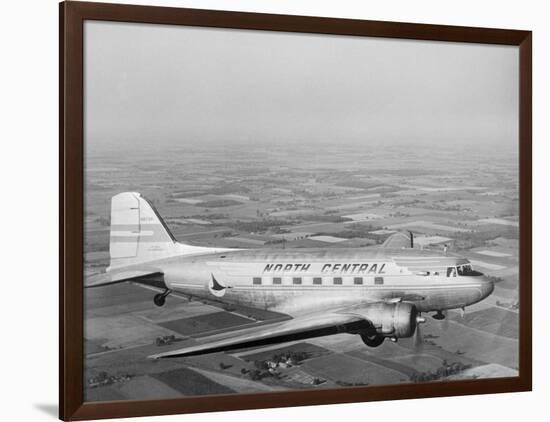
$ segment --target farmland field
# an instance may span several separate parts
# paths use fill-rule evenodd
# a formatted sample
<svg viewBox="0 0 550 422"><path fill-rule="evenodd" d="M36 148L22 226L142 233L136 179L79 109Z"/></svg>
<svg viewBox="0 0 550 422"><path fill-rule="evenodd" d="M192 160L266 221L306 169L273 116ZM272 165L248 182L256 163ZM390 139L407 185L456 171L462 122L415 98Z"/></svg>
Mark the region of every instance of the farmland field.
<svg viewBox="0 0 550 422"><path fill-rule="evenodd" d="M217 303L202 302L171 294L161 309L151 303L156 289L135 284L123 284L85 291L85 352L86 400L120 400L258 391L404 383L452 370L451 379L517 374L518 364L518 298L517 183L507 176L517 171L513 151L504 150L486 159L482 148L477 154L464 155L450 147L421 172L416 161L406 162L395 146L389 155L382 149L365 153L351 148L326 146L311 157L311 148L295 145L266 158L260 151L248 146L246 151L211 147L208 152L190 145L166 153L156 149L128 151L124 156L91 149L87 166L85 259L86 275L102 271L109 264L109 197L123 191L139 191L153 203L177 239L193 245L243 248L376 247L397 231L412 231L418 240L416 247L443 253L443 247L471 260L473 266L498 281L494 294L462 315L451 311L446 321L435 321L427 314L422 351L416 350L412 340L405 339L373 349L367 348L357 336L344 334L279 345L158 362L150 361L146 356L194 344L213 334L229 333L236 328L282 319L285 315L249 308L220 308ZM263 368L270 360L287 352L304 360L269 373ZM157 338L172 337L168 344L157 344ZM368 156L370 166L361 165ZM230 158L232 166L223 165Z"/></svg>

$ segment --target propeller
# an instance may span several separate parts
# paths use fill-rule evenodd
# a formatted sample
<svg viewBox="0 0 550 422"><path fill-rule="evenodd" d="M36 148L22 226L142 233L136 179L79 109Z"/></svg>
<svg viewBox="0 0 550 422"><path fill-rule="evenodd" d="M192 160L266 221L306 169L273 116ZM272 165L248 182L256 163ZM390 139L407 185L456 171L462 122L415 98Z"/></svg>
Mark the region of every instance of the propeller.
<svg viewBox="0 0 550 422"><path fill-rule="evenodd" d="M416 321L416 328L414 334L414 338L413 342L414 344L414 348L416 352L422 352L424 345L424 341L421 330L421 324L425 323L426 321L425 317L417 316Z"/></svg>
<svg viewBox="0 0 550 422"><path fill-rule="evenodd" d="M424 342L420 327L421 326L417 326L414 336L414 348L416 352L422 352L423 350Z"/></svg>

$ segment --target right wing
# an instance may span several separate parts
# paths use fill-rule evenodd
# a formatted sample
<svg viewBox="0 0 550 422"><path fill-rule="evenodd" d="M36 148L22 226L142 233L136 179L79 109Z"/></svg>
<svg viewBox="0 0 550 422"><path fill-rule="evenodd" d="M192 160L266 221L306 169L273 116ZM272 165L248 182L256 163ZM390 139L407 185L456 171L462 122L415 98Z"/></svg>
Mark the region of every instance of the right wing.
<svg viewBox="0 0 550 422"><path fill-rule="evenodd" d="M414 237L413 233L409 231L408 234L402 232L398 232L393 234L389 236L381 246L382 248L401 249L414 248Z"/></svg>
<svg viewBox="0 0 550 422"><path fill-rule="evenodd" d="M171 358L189 356L254 347L299 340L364 329L371 326L370 322L360 315L351 313L326 313L300 317L287 321L224 334L224 338L193 346L150 356L151 359Z"/></svg>

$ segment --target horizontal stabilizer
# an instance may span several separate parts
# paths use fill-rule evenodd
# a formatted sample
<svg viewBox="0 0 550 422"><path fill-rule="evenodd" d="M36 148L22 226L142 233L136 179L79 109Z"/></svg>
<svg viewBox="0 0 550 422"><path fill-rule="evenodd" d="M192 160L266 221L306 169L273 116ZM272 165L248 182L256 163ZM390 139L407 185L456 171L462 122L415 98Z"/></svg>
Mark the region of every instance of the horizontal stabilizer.
<svg viewBox="0 0 550 422"><path fill-rule="evenodd" d="M294 341L352 331L369 327L370 323L360 315L349 314L329 313L329 314L301 317L283 322L234 332L220 340L216 340L193 346L150 356L151 359L172 358L189 356L261 346L284 342Z"/></svg>
<svg viewBox="0 0 550 422"><path fill-rule="evenodd" d="M89 288L98 287L130 281L138 281L144 277L151 277L158 276L160 277L164 274L156 269L143 270L139 269L114 271L106 273L102 273L91 276L86 279L85 288Z"/></svg>

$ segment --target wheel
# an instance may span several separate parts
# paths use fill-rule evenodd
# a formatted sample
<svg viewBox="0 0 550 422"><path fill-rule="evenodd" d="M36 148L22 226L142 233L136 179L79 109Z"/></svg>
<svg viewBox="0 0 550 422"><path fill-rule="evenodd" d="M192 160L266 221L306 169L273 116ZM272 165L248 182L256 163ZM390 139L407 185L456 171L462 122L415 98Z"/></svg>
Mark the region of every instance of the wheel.
<svg viewBox="0 0 550 422"><path fill-rule="evenodd" d="M155 305L160 307L164 305L166 300L165 296L162 294L158 294L154 296L154 301Z"/></svg>
<svg viewBox="0 0 550 422"><path fill-rule="evenodd" d="M443 311L437 311L437 313L432 316L433 318L437 320L441 320L445 319L445 315L441 312Z"/></svg>
<svg viewBox="0 0 550 422"><path fill-rule="evenodd" d="M384 341L386 339L382 336L380 336L375 334L373 335L361 334L361 337L363 341L367 346L372 347L377 347L381 345Z"/></svg>

